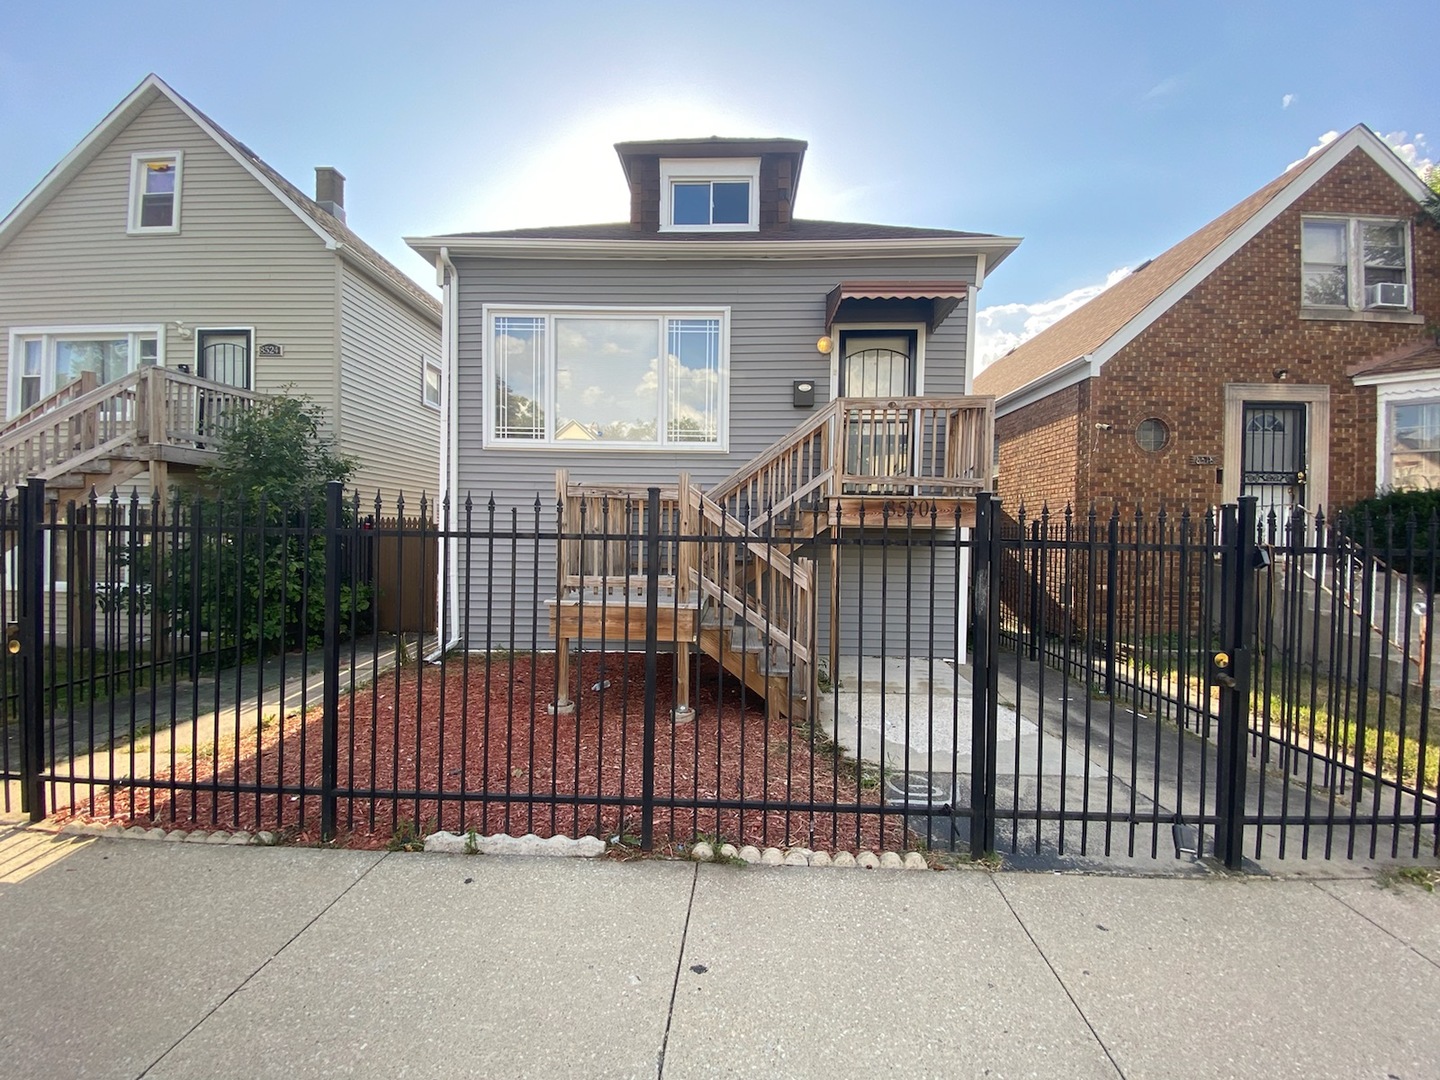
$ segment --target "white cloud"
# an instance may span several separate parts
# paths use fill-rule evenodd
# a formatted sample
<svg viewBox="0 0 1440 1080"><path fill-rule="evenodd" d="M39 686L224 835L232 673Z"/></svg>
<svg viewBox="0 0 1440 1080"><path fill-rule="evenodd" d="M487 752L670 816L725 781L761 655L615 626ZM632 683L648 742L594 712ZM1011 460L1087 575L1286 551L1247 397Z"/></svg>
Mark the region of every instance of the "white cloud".
<svg viewBox="0 0 1440 1080"><path fill-rule="evenodd" d="M1417 132L1412 139L1406 131L1396 131L1380 136L1410 167L1423 176L1435 163L1428 155L1432 152L1423 134ZM1334 129L1321 135L1316 144L1309 149L1303 158L1290 163L1287 170L1319 152L1339 137L1340 133Z"/></svg>
<svg viewBox="0 0 1440 1080"><path fill-rule="evenodd" d="M1423 176L1434 166L1435 162L1428 156L1431 152L1424 135L1417 132L1412 140L1406 131L1395 131L1381 136L1410 167Z"/></svg>
<svg viewBox="0 0 1440 1080"><path fill-rule="evenodd" d="M1176 92L1182 85L1182 80L1178 77L1168 77L1146 91L1142 96L1143 101L1154 101L1168 96Z"/></svg>
<svg viewBox="0 0 1440 1080"><path fill-rule="evenodd" d="M1287 109L1297 100L1298 95L1291 93L1285 93L1282 98L1282 110Z"/></svg>
<svg viewBox="0 0 1440 1080"><path fill-rule="evenodd" d="M978 309L976 313L976 363L978 371L1095 297L1132 272L1128 266L1110 272L1102 283L1083 286L1054 299L1025 304L1017 303L995 305Z"/></svg>
<svg viewBox="0 0 1440 1080"><path fill-rule="evenodd" d="M1331 130L1321 135L1317 143L1310 148L1302 158L1292 162L1285 168L1291 168L1319 152L1340 136L1338 130Z"/></svg>

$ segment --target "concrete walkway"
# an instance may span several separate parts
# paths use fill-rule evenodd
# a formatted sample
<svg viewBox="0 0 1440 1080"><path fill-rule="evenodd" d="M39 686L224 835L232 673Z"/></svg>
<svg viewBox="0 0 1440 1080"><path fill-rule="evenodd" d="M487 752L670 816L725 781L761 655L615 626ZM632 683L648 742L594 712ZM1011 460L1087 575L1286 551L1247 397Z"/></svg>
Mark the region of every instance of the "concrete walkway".
<svg viewBox="0 0 1440 1080"><path fill-rule="evenodd" d="M61 837L13 826L0 834L0 1076L32 1078L591 1077L1367 1077L1440 1078L1440 895L1340 865L1352 877L1184 879L962 871L922 873L323 851Z"/></svg>

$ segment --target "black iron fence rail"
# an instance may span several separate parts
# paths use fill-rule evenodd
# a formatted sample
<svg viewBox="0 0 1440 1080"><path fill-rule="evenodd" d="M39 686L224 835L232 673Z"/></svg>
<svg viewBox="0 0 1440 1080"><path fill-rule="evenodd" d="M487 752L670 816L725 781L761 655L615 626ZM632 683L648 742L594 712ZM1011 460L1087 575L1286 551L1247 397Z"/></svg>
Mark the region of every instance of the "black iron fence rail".
<svg viewBox="0 0 1440 1080"><path fill-rule="evenodd" d="M852 849L925 845L1023 853L1163 856L1187 848L1223 858L1440 854L1428 638L1438 524L1377 527L1339 521L1255 522L1253 500L1204 515L1003 517L999 501L981 494L972 530L896 502L859 528L788 534L768 512L761 532L684 532L652 488L644 502L620 498L568 529L563 505L370 505L332 485L322 503L297 509L111 500L48 505L38 480L0 504L0 612L19 650L0 665L6 721L0 771L24 811L209 827L266 828L376 840L420 831L592 833L649 847L707 835L735 841ZM779 554L811 561L838 618L809 613L814 639L770 621L797 601L755 568ZM586 632L567 666L556 653L557 550L573 542L583 560L571 601ZM681 593L680 566L734 573L746 606L740 616ZM422 589L435 577L439 637L413 634L415 596L394 596L379 620L375 588ZM408 573L377 573L382 558L418 560Z"/></svg>

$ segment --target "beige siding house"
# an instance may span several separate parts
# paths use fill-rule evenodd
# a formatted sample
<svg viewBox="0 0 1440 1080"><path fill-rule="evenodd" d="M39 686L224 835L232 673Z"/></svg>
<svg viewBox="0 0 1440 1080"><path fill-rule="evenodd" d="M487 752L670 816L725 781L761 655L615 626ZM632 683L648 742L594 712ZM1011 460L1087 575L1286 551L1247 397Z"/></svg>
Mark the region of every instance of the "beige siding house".
<svg viewBox="0 0 1440 1080"><path fill-rule="evenodd" d="M334 169L317 169L317 199L301 192L153 74L132 91L0 224L0 368L5 374L5 415L11 419L44 403L83 374L102 385L151 365L264 394L288 388L323 405L341 450L362 463L355 479L361 491L418 494L438 487L440 315L439 304L344 225L343 178Z"/></svg>

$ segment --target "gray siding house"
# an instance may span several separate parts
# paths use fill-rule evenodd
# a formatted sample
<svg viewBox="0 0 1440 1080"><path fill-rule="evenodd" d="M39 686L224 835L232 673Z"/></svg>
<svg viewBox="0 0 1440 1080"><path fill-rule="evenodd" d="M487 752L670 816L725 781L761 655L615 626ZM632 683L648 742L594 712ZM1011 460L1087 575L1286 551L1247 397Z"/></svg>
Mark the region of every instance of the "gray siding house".
<svg viewBox="0 0 1440 1080"><path fill-rule="evenodd" d="M179 385L194 377L234 388L237 395L293 390L323 405L339 448L361 463L354 481L366 493L435 491L439 474L440 305L345 225L344 179L335 169L318 168L316 197L306 195L153 74L132 91L0 224L0 368L5 372L6 448L24 437L23 421L64 405L68 386L107 384L154 369ZM148 479L164 484L158 457Z"/></svg>
<svg viewBox="0 0 1440 1080"><path fill-rule="evenodd" d="M841 475L859 467L838 448L859 429L856 409L886 406L886 432L945 429L954 449L944 462L891 457L878 472L897 479L888 491L968 499L989 485L989 402L970 397L975 290L1020 241L968 232L795 219L792 214L807 144L790 139L702 139L620 143L616 148L631 191L630 220L618 223L409 238L410 246L435 263L445 292L445 461L448 491L458 499L521 508L522 523L539 497L547 527L554 521L557 494L565 500L567 520L588 491L642 493L647 485L664 485L683 517L688 496L698 522L709 521L702 503L753 521L768 508L820 493L851 516L874 485L845 485ZM858 565L815 572L821 612L835 581L843 593L831 617L819 617L815 645L830 648L833 627L853 649L862 606L878 612L878 596L858 598ZM484 590L460 596L460 575L452 575L452 637L461 637L467 604L475 626ZM702 613L707 599L743 619L748 602L705 593L704 573L690 568ZM952 656L963 649L953 598L935 647ZM538 579L557 582L563 606L568 565L555 570L556 550L541 545ZM937 595L955 597L954 546L937 565ZM916 581L929 581L929 551L918 546L908 558ZM518 553L516 569L522 589L535 573L533 551ZM807 553L806 536L796 534L790 551L799 559ZM536 628L541 643L557 626L553 603L548 624ZM880 567L872 565L864 589L879 590ZM899 609L889 612L897 628L908 616ZM792 468L764 469L783 458ZM532 605L518 604L523 623ZM838 434L848 415L850 436Z"/></svg>

